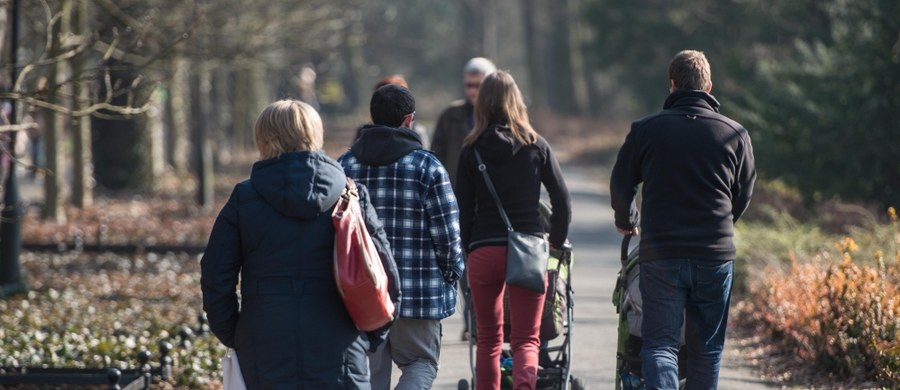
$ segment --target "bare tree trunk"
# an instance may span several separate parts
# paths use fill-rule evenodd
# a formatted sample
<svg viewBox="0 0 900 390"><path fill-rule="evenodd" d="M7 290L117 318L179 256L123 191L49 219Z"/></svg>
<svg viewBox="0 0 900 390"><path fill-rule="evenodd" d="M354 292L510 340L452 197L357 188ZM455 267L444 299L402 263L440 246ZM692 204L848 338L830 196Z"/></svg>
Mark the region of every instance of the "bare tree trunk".
<svg viewBox="0 0 900 390"><path fill-rule="evenodd" d="M210 127L212 122L211 113L212 73L213 69L209 60L210 32L209 20L205 17L207 11L210 6L208 0L199 0L198 4L200 11L198 23L201 32L196 53L194 57L194 72L191 76L192 84L192 100L198 104L194 107L192 125L193 129L194 165L197 175L197 203L204 208L211 208L214 201L213 172L214 168L212 152L210 144Z"/></svg>
<svg viewBox="0 0 900 390"><path fill-rule="evenodd" d="M536 0L523 0L523 20L525 47L524 49L527 60L528 78L531 89L532 106L536 108L543 107L546 103L546 94L543 82L541 65L542 53L541 46L538 37L539 26L535 9L535 4Z"/></svg>
<svg viewBox="0 0 900 390"><path fill-rule="evenodd" d="M496 0L482 0L481 3L483 30L483 53L479 54L498 62L499 51L498 12L499 5Z"/></svg>
<svg viewBox="0 0 900 390"><path fill-rule="evenodd" d="M574 105L571 60L569 53L570 44L569 39L569 17L568 12L569 0L559 0L550 4L551 26L556 26L551 33L550 43L551 53L547 58L547 65L545 69L546 83L549 92L549 101L552 108L557 111L565 113L572 113Z"/></svg>
<svg viewBox="0 0 900 390"><path fill-rule="evenodd" d="M171 62L172 76L169 85L169 92L166 107L168 122L168 135L166 145L166 154L168 162L173 168L178 177L183 177L188 173L189 145L189 135L190 124L189 113L191 109L188 88L190 84L190 79L188 75L189 61L183 58L174 58Z"/></svg>
<svg viewBox="0 0 900 390"><path fill-rule="evenodd" d="M599 86L598 75L603 68L600 63L601 56L592 54L588 51L592 41L596 39L598 32L595 27L587 23L582 23L580 26L582 37L582 47L584 48L582 60L583 64L582 71L582 78L586 91L586 105L589 109L590 115L596 115L605 111L607 102L602 98L604 90Z"/></svg>
<svg viewBox="0 0 900 390"><path fill-rule="evenodd" d="M5 53L4 51L6 43L6 36L7 30L6 26L9 26L9 22L10 22L7 7L0 7L0 26L4 26L4 28L0 28L0 53ZM12 84L15 80L11 80L10 83Z"/></svg>
<svg viewBox="0 0 900 390"><path fill-rule="evenodd" d="M582 115L588 112L588 80L585 78L583 49L585 37L584 27L581 18L581 6L582 0L569 0L568 12L570 67L570 77L573 88L573 97L574 111L580 115Z"/></svg>
<svg viewBox="0 0 900 390"><path fill-rule="evenodd" d="M343 45L344 60L349 68L345 82L348 91L348 95L351 109L355 109L368 100L371 89L365 82L366 69L365 58L363 50L365 43L365 31L361 21L361 15L358 11L348 23L350 23L345 31L345 37Z"/></svg>
<svg viewBox="0 0 900 390"><path fill-rule="evenodd" d="M213 158L214 162L218 162L225 161L233 157L234 147L230 135L234 126L232 112L226 108L232 106L232 100L233 96L232 91L231 75L234 68L224 61L220 61L214 69L212 75L212 86L210 100L215 110L215 115L212 114L212 107L210 110L211 128L210 139L215 151Z"/></svg>
<svg viewBox="0 0 900 390"><path fill-rule="evenodd" d="M213 184L214 166L209 134L211 117L211 92L212 76L210 66L206 60L198 59L199 65L194 67L198 73L193 77L196 81L197 103L195 114L197 120L193 121L194 133L194 153L196 161L195 167L197 174L198 185L197 198L198 204L205 208L211 207L214 201Z"/></svg>
<svg viewBox="0 0 900 390"><path fill-rule="evenodd" d="M91 129L91 121L89 116L74 118L75 124L73 139L73 157L74 161L73 174L72 203L79 208L87 208L93 206L93 179ZM83 75L74 83L76 104L81 108L90 105L90 98L88 82L87 78L83 76L88 68L88 58L82 55L74 58L74 70L76 74ZM89 6L90 0L78 0L78 7L75 13L76 19L75 24L78 34L87 39L89 32Z"/></svg>
<svg viewBox="0 0 900 390"><path fill-rule="evenodd" d="M201 32L194 58L193 72L190 76L191 82L191 100L196 103L192 111L192 125L193 166L197 179L197 203L204 208L211 208L214 200L213 185L213 171L214 167L209 137L211 119L212 67L209 59L209 31L208 20L205 19L206 9L209 5L207 0L200 0L198 4L201 10L198 21Z"/></svg>
<svg viewBox="0 0 900 390"><path fill-rule="evenodd" d="M484 48L485 35L484 26L485 28L484 18L484 14L481 9L483 3L478 0L465 0L461 2L462 10L461 14L463 30L464 32L461 43L461 57L465 60L477 56L484 56L485 46Z"/></svg>
<svg viewBox="0 0 900 390"><path fill-rule="evenodd" d="M145 115L142 121L145 123L147 134L149 157L148 161L149 167L149 174L155 184L163 175L166 167L165 161L164 138L165 127L164 120L164 111L165 103L163 94L159 93L154 93L150 96L152 107Z"/></svg>
<svg viewBox="0 0 900 390"><path fill-rule="evenodd" d="M253 101L253 82L252 73L255 62L253 59L245 59L236 63L234 71L234 81L230 92L232 97L231 102L232 131L229 133L232 146L238 153L242 153L246 151L248 146L247 139L248 132L252 131L254 106L250 103ZM244 15L237 14L234 19L241 19Z"/></svg>
<svg viewBox="0 0 900 390"><path fill-rule="evenodd" d="M64 170L62 145L67 119L62 113L50 113L45 131L46 153L46 165L49 171L44 181L44 200L43 217L48 220L59 222L65 221L65 215L63 211L63 182ZM69 72L69 64L63 60L53 65L48 81L48 85L57 90L51 90L49 98L52 103L67 106L68 104L66 97L71 96L70 88L60 85L62 81L67 79ZM71 32L71 26L72 0L62 0L62 16L56 30L57 34L53 34L51 46L51 55L62 52L61 41L55 37L67 35Z"/></svg>
<svg viewBox="0 0 900 390"><path fill-rule="evenodd" d="M0 211L0 298L26 290L27 286L22 275L22 269L19 256L21 249L21 218L24 213L16 179L16 166L11 160L7 171L0 165L0 193L3 207ZM17 51L19 36L20 4L19 0L13 0L12 5L11 48L10 59L12 74L10 79L14 81L18 74L18 62ZM10 123L20 123L20 116L16 113L22 108L12 101L13 108L10 118ZM16 133L11 133L11 139L13 146L17 137ZM5 27L6 10L4 9L2 13ZM2 53L2 43L0 43L0 53ZM15 147L11 151L15 156ZM5 42L4 38L0 42Z"/></svg>
<svg viewBox="0 0 900 390"><path fill-rule="evenodd" d="M252 149L254 145L252 130L258 115L271 101L270 95L269 84L267 80L267 67L265 62L255 61L251 63L250 76L250 94L252 97L250 109L249 123L248 123L246 139Z"/></svg>
<svg viewBox="0 0 900 390"><path fill-rule="evenodd" d="M265 76L266 70L264 63L256 61L248 61L235 71L235 79L233 87L232 113L232 144L237 152L247 152L254 149L254 142L252 132L257 116L269 102L268 94L265 87L267 84Z"/></svg>
<svg viewBox="0 0 900 390"><path fill-rule="evenodd" d="M252 76L253 64L250 62L246 62L236 69L233 92L232 107L232 111L233 125L231 135L231 142L235 149L242 152L248 150L248 138L247 134L252 131L253 121L253 109L255 106L252 102L254 97L253 94Z"/></svg>

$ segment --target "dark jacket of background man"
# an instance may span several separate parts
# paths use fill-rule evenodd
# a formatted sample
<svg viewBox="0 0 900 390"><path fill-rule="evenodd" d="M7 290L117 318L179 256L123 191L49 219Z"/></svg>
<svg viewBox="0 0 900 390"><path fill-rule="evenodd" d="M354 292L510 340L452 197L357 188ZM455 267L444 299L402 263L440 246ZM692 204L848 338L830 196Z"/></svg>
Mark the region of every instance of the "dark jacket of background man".
<svg viewBox="0 0 900 390"><path fill-rule="evenodd" d="M472 117L473 113L473 107L470 102L463 100L453 102L441 115L436 125L431 146L434 153L444 166L447 171L454 186L457 178L457 170L459 158L459 154L462 147L463 141L472 129L473 123Z"/></svg>

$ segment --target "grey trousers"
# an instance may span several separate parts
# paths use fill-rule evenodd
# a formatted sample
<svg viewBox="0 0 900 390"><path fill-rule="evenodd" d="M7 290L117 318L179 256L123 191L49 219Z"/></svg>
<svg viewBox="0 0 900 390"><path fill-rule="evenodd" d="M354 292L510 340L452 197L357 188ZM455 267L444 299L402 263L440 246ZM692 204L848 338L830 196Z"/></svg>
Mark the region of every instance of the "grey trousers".
<svg viewBox="0 0 900 390"><path fill-rule="evenodd" d="M402 372L396 390L415 390L430 389L436 377L439 365L442 326L439 320L430 320L399 318L393 323L387 341L380 346L374 353L369 353L369 360L371 376L371 385L373 390L389 390L391 383L392 363L396 363Z"/></svg>

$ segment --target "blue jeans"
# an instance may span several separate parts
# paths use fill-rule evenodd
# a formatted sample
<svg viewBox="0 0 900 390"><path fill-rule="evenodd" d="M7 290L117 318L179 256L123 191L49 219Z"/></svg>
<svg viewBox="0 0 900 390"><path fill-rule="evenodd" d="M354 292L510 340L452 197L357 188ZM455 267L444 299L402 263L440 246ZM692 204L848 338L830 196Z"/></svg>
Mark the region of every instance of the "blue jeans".
<svg viewBox="0 0 900 390"><path fill-rule="evenodd" d="M641 353L642 371L647 389L678 389L679 382L677 354L680 346L683 324L685 325L684 336L687 349L686 389L716 389L725 336L732 286L734 267L733 260L724 262L683 259L663 259L640 263L640 286L643 313L642 330L643 346Z"/></svg>

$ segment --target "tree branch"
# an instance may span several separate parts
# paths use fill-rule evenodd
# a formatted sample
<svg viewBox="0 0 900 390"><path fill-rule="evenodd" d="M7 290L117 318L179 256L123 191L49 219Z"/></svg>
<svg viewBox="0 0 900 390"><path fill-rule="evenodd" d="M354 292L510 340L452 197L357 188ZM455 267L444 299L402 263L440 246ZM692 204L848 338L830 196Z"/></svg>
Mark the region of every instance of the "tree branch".
<svg viewBox="0 0 900 390"><path fill-rule="evenodd" d="M117 34L112 43L108 44L106 42L98 41L94 43L94 49L104 54L102 55L103 60L107 60L110 58L114 58L121 61L130 62L135 64L148 62L147 58L131 53L129 53L116 47L119 39Z"/></svg>
<svg viewBox="0 0 900 390"><path fill-rule="evenodd" d="M13 89L15 91L21 91L21 84L29 73L38 67L49 65L68 60L83 52L87 51L91 40L84 36L78 46L71 50L65 51L54 57L40 59L23 67L15 81ZM48 36L48 39L53 38Z"/></svg>
<svg viewBox="0 0 900 390"><path fill-rule="evenodd" d="M130 106L120 106L105 102L96 103L80 109L73 109L60 105L47 102L22 93L13 92L2 95L34 106L43 108L74 117L79 117L91 115L100 110L104 110L123 115L135 115L147 112L152 106L150 98L142 105L138 107ZM150 97L155 93L156 88L153 88L153 92L150 93Z"/></svg>
<svg viewBox="0 0 900 390"><path fill-rule="evenodd" d="M12 124L4 125L0 125L0 133L18 131L22 131L27 130L38 127L37 123L31 122L30 123Z"/></svg>

